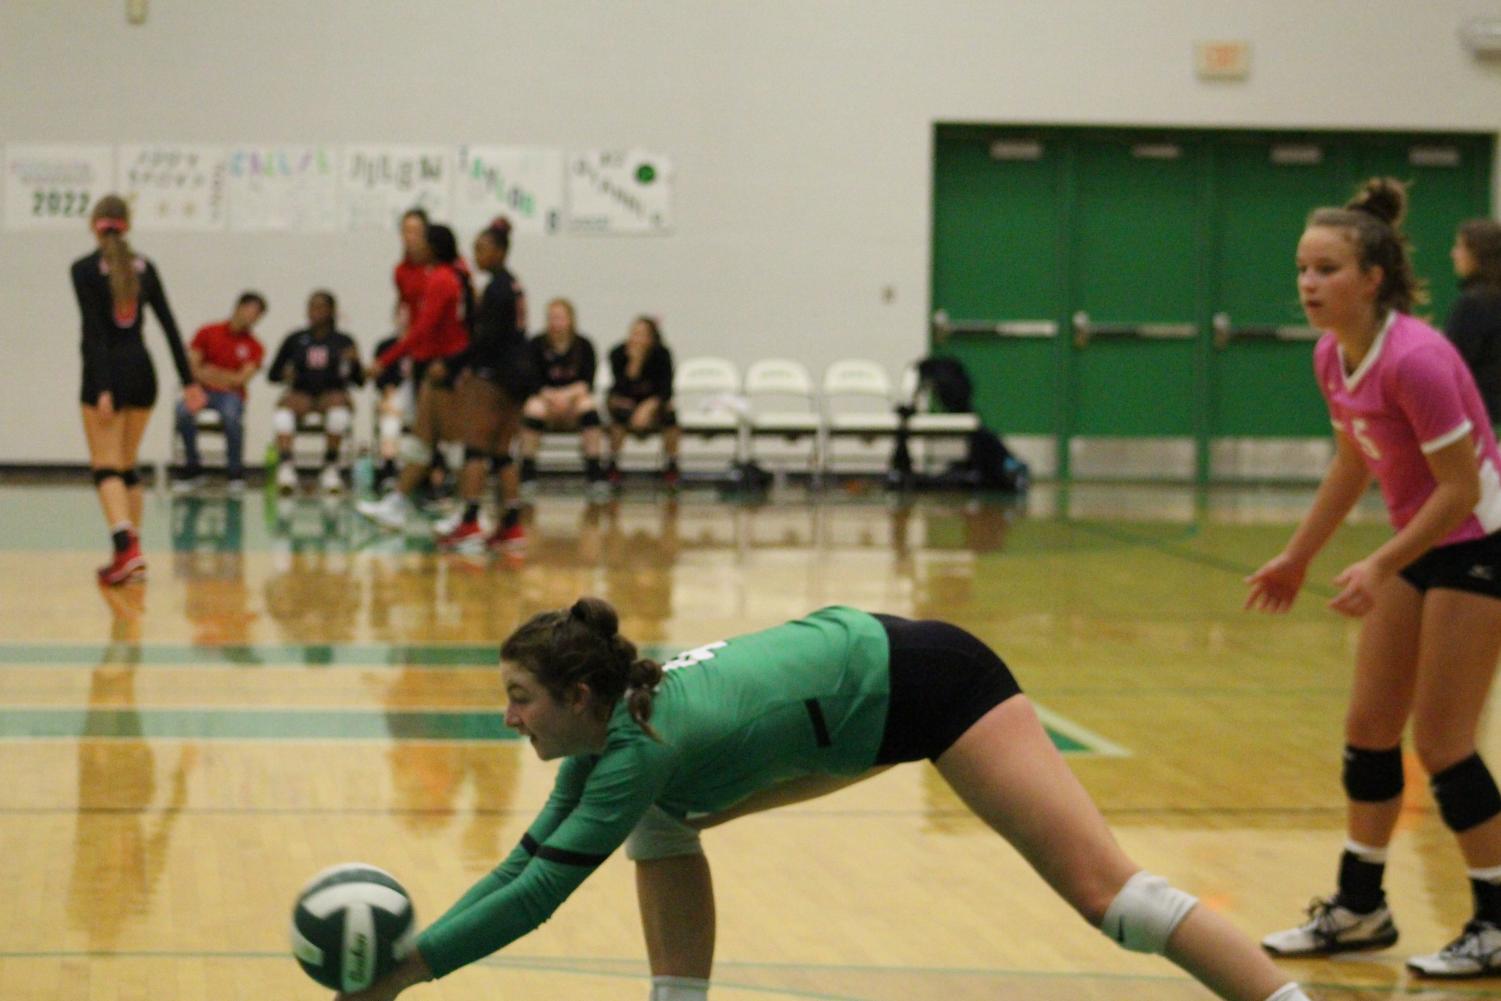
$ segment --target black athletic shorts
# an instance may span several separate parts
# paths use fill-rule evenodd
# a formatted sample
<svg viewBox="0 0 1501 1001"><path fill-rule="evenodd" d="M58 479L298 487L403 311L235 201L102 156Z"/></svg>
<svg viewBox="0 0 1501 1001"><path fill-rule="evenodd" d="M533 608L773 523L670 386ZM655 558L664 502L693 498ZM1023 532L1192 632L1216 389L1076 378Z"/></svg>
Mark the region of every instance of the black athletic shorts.
<svg viewBox="0 0 1501 1001"><path fill-rule="evenodd" d="M1434 548L1400 571L1400 576L1423 594L1432 588L1450 589L1501 598L1501 532L1496 532L1482 538Z"/></svg>
<svg viewBox="0 0 1501 1001"><path fill-rule="evenodd" d="M158 387L155 372L150 358L141 342L128 342L110 346L108 353L109 378L112 385L112 405L116 408L151 408L157 399ZM90 373L86 370L80 391L80 402L89 406L96 406L100 393L108 387L94 383Z"/></svg>
<svg viewBox="0 0 1501 1001"><path fill-rule="evenodd" d="M875 764L886 764L938 757L988 711L1022 691L1011 672L999 656L977 638L957 626L934 620L910 620L892 616L876 615L887 632L889 647L890 694L887 720Z"/></svg>

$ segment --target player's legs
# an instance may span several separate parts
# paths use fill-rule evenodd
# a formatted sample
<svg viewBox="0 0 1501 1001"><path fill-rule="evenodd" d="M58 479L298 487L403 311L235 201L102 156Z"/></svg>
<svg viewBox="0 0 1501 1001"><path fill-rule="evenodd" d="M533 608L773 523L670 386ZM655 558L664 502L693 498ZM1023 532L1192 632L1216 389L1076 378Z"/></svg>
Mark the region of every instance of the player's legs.
<svg viewBox="0 0 1501 1001"><path fill-rule="evenodd" d="M1120 941L1129 947L1161 952L1222 997L1236 1001L1261 1001L1273 997L1300 998L1268 958L1221 916L1157 882L1132 879L1141 871L1119 847L1100 813L1055 748L1026 697L1017 694L991 709L937 759L938 771L980 818L1008 840L1055 890L1090 923L1101 927L1114 910L1123 915L1113 920ZM1135 935L1146 941L1133 944Z"/></svg>
<svg viewBox="0 0 1501 1001"><path fill-rule="evenodd" d="M144 513L144 488L139 479L138 468L140 443L143 439L151 417L151 407L127 407L120 412L124 418L124 432L122 446L122 459L120 467L127 494L129 517L135 531L139 533Z"/></svg>
<svg viewBox="0 0 1501 1001"><path fill-rule="evenodd" d="M95 406L81 405L81 413L99 500L106 522L113 529L121 525L133 525L126 486L118 474L125 460L126 423L124 410L117 410L108 418L103 417Z"/></svg>

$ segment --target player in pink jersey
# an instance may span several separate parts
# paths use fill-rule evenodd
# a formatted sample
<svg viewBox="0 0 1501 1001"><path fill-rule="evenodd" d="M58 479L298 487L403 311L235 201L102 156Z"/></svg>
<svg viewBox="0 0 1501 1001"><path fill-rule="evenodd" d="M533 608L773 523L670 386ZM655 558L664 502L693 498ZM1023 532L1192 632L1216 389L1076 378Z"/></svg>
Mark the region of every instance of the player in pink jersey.
<svg viewBox="0 0 1501 1001"><path fill-rule="evenodd" d="M1382 887L1387 850L1401 807L1404 783L1401 738L1410 717L1416 754L1428 774L1443 820L1455 833L1469 871L1476 912L1459 936L1437 953L1411 958L1408 967L1428 976L1465 977L1501 973L1501 793L1476 748L1476 732L1501 646L1501 456L1470 371L1444 337L1407 313L1422 294L1399 226L1407 196L1398 181L1374 178L1346 208L1314 211L1297 247L1298 291L1310 323L1326 332L1315 350L1315 371L1335 428L1336 453L1311 507L1283 551L1250 576L1246 608L1283 613L1293 604L1311 561L1375 477L1380 485L1396 534L1336 577L1335 612L1362 619L1351 698L1345 722L1344 785L1348 797L1347 842L1339 864L1337 894L1315 902L1304 925L1265 937L1263 947L1278 955L1319 955L1389 946L1398 936Z"/></svg>

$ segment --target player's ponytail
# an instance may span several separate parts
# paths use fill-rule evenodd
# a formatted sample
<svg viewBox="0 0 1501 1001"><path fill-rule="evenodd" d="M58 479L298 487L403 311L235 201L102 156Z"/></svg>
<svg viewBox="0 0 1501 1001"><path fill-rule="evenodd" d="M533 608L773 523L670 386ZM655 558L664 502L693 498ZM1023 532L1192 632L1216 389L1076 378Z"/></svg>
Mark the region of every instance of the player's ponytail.
<svg viewBox="0 0 1501 1001"><path fill-rule="evenodd" d="M114 310L118 316L134 313L140 297L140 277L135 268L134 255L125 237L129 227L129 207L123 198L113 193L100 198L91 213L91 228L101 240L101 252L108 269L108 278Z"/></svg>
<svg viewBox="0 0 1501 1001"><path fill-rule="evenodd" d="M501 658L529 670L555 699L562 700L568 691L580 683L588 685L601 714L607 717L622 697L627 699L627 710L642 729L655 739L661 739L650 725L654 690L662 676L662 667L653 660L638 657L635 645L619 633L618 615L609 603L599 598L583 597L568 608L540 613L523 624L502 645Z"/></svg>
<svg viewBox="0 0 1501 1001"><path fill-rule="evenodd" d="M1414 306L1428 301L1426 283L1416 275L1412 264L1410 243L1401 226L1406 214L1408 202L1406 187L1401 181L1387 177L1375 177L1364 182L1355 196L1341 208L1319 208L1310 215L1307 225L1339 229L1345 231L1356 249L1361 270L1381 267L1383 274L1375 305L1380 313L1390 310L1409 313Z"/></svg>

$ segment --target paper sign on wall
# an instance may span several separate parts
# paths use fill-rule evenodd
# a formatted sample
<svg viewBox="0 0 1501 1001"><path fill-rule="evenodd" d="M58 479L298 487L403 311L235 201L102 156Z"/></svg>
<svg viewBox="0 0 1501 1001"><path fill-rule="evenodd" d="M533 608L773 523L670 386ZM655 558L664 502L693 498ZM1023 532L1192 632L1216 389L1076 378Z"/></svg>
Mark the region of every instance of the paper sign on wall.
<svg viewBox="0 0 1501 1001"><path fill-rule="evenodd" d="M229 225L233 231L254 231L331 232L340 228L338 152L332 146L295 144L287 145L239 145L230 149L227 162Z"/></svg>
<svg viewBox="0 0 1501 1001"><path fill-rule="evenodd" d="M94 203L113 188L114 156L112 147L104 145L38 144L10 144L4 149L5 227L14 230L62 229L83 231L82 221L87 220Z"/></svg>
<svg viewBox="0 0 1501 1001"><path fill-rule="evenodd" d="M576 232L648 234L662 234L671 230L670 198L672 182L671 163L666 157L639 150L592 150L570 155L567 173L567 187L569 202L569 228Z"/></svg>
<svg viewBox="0 0 1501 1001"><path fill-rule="evenodd" d="M423 208L435 222L449 219L451 198L453 152L450 147L376 144L344 147L342 168L344 209L344 228L348 230L377 229L395 233L403 213L412 208Z"/></svg>
<svg viewBox="0 0 1501 1001"><path fill-rule="evenodd" d="M223 229L226 218L226 152L223 146L179 143L121 145L118 150L117 169L117 188L131 205L133 226L141 230L180 230L209 231Z"/></svg>
<svg viewBox="0 0 1501 1001"><path fill-rule="evenodd" d="M492 146L462 146L459 150L455 189L454 222L465 231L484 228L497 216L507 216L517 233L548 234L557 232L562 225L564 197L564 159L562 150Z"/></svg>

